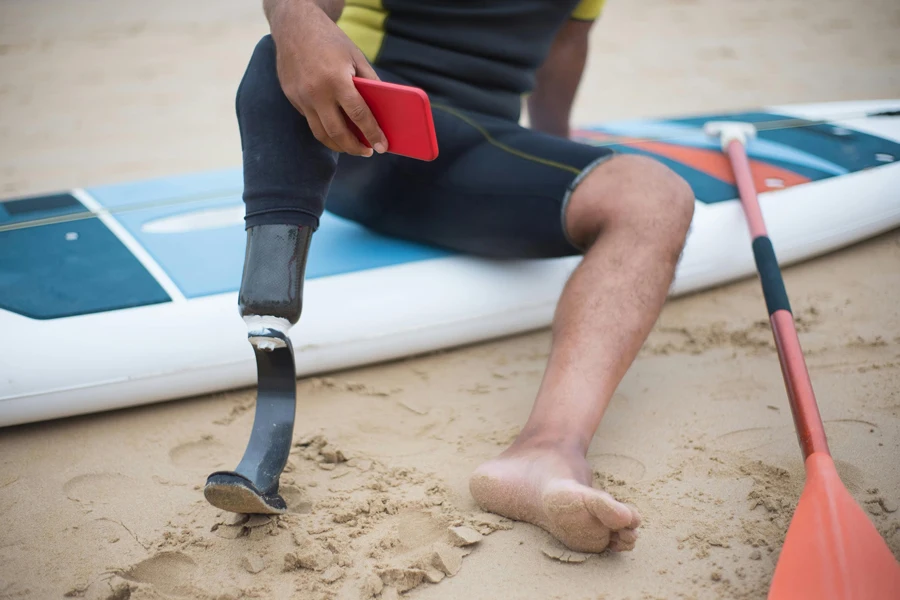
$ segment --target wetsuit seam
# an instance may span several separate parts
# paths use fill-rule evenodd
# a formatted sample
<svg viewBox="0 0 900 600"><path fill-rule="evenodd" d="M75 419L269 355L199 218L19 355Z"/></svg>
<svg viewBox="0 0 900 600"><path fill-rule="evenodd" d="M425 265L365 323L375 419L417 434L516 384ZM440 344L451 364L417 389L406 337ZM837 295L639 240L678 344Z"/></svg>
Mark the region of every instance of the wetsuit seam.
<svg viewBox="0 0 900 600"><path fill-rule="evenodd" d="M275 208L270 208L257 210L249 212L245 215L245 219L262 215L281 212L295 212L307 215L313 218L319 224L320 218L314 213L304 209L296 207L277 207Z"/></svg>
<svg viewBox="0 0 900 600"><path fill-rule="evenodd" d="M432 107L451 115L469 125L481 134L488 143L505 152L514 156L539 164L550 167L555 168L577 175L581 174L581 170L574 166L536 156L516 149L495 139L483 126L456 110L448 106L441 104L432 103Z"/></svg>

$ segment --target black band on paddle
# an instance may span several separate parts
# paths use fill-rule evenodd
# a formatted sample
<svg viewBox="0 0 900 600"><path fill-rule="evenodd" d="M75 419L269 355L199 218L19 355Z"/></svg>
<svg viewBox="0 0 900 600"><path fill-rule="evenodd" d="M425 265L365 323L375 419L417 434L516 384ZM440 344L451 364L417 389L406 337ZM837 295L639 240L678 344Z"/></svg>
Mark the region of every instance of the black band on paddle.
<svg viewBox="0 0 900 600"><path fill-rule="evenodd" d="M752 247L769 315L783 309L791 313L791 308L773 246L768 236L760 236L753 240Z"/></svg>

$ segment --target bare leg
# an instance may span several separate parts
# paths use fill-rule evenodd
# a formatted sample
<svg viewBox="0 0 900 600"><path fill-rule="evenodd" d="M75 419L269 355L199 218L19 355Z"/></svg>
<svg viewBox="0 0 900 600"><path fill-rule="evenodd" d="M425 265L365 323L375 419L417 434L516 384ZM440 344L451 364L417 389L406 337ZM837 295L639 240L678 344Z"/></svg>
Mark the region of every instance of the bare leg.
<svg viewBox="0 0 900 600"><path fill-rule="evenodd" d="M640 520L636 510L614 500L608 493L592 487L592 471L584 456L614 392L657 319L667 294L693 213L693 195L687 183L656 161L636 156L620 156L599 167L577 187L566 213L567 230L574 241L589 249L563 291L553 323L553 341L549 360L533 409L520 435L501 456L478 467L470 481L470 489L477 503L486 510L540 526L575 551L632 550Z"/></svg>

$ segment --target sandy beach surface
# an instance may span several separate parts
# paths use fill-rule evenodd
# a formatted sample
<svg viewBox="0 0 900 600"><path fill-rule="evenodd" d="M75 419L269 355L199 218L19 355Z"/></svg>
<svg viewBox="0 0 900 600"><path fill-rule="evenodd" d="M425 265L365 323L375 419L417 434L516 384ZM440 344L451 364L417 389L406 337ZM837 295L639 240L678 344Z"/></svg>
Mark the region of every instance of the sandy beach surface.
<svg viewBox="0 0 900 600"><path fill-rule="evenodd" d="M467 490L470 470L508 445L526 418L547 357L550 335L543 331L455 350L297 381L300 399L295 447L283 483L291 513L278 519L237 519L207 505L200 490L208 472L236 465L248 436L254 400L253 389L0 430L0 599L359 598L550 599L764 598L804 476L759 285L752 279L670 302L612 403L588 455L598 484L640 508L645 520L634 552L584 557L565 553L545 532L479 512ZM2 197L240 165L239 140L233 113L234 92L254 43L267 29L257 0L79 0L4 0L0 5L0 193ZM891 0L838 1L612 0L595 30L588 74L577 98L577 123L785 103L900 97L900 4ZM785 274L831 446L844 482L900 557L900 230L786 270Z"/></svg>

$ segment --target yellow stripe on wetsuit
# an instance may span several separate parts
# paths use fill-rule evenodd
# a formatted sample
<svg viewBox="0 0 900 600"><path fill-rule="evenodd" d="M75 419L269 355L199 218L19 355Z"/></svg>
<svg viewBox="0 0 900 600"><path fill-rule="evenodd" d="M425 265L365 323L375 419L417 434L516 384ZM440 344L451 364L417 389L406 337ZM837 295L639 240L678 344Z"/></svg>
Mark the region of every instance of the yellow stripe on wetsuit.
<svg viewBox="0 0 900 600"><path fill-rule="evenodd" d="M597 19L600 15L604 6L605 0L581 0L574 10L571 14L571 19L586 21L592 21Z"/></svg>
<svg viewBox="0 0 900 600"><path fill-rule="evenodd" d="M382 0L347 0L342 14L337 24L360 49L370 62L374 63L381 49L385 34L384 25L388 12L383 8Z"/></svg>

